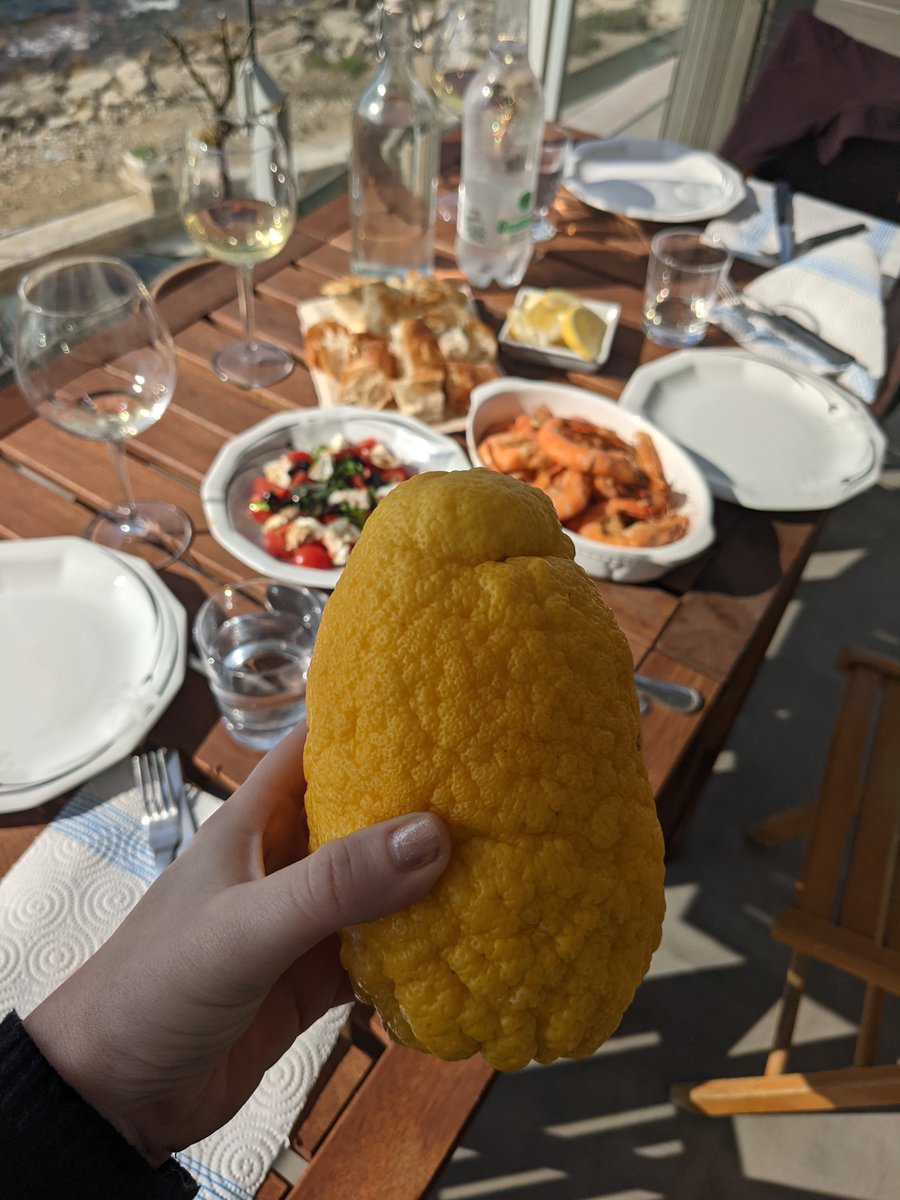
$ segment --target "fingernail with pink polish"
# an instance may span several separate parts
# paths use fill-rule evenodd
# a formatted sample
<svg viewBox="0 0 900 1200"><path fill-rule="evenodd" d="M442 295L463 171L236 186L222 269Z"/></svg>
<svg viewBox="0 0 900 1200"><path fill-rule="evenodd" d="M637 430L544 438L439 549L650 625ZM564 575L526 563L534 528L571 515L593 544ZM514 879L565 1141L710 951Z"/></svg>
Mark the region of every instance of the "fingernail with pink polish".
<svg viewBox="0 0 900 1200"><path fill-rule="evenodd" d="M389 850L398 868L403 871L411 871L419 869L435 861L441 849L441 837L436 823L429 815L423 814L395 827L387 836Z"/></svg>

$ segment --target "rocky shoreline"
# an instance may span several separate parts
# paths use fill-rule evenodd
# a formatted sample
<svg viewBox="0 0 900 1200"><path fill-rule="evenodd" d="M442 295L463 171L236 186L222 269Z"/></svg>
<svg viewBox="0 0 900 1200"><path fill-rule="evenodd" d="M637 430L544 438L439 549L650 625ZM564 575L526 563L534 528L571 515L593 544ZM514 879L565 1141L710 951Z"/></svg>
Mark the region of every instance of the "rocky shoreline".
<svg viewBox="0 0 900 1200"><path fill-rule="evenodd" d="M136 57L114 56L92 65L63 72L50 69L29 72L25 78L0 83L0 140L5 168L0 179L0 236L128 193L119 173L124 153L148 145L170 160L179 153L183 128L199 115L208 112L207 102L171 46L163 39ZM302 168L305 149L320 143L337 149L349 134L349 119L358 93L375 64L372 14L331 8L327 0L314 0L293 14L258 23L258 57L288 98L291 131L297 165ZM223 70L214 27L185 37L193 64L204 78L220 86Z"/></svg>

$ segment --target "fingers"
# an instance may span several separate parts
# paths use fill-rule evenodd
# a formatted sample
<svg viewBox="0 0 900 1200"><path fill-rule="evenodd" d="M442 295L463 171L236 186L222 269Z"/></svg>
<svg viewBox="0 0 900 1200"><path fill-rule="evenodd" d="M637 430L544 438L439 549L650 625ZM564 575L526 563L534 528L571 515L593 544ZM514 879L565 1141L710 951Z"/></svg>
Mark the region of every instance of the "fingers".
<svg viewBox="0 0 900 1200"><path fill-rule="evenodd" d="M257 971L269 978L279 975L296 959L325 937L345 926L367 922L409 906L427 893L445 870L450 856L450 839L443 822L432 813L414 813L374 825L328 843L303 860L241 888L241 953L247 971Z"/></svg>

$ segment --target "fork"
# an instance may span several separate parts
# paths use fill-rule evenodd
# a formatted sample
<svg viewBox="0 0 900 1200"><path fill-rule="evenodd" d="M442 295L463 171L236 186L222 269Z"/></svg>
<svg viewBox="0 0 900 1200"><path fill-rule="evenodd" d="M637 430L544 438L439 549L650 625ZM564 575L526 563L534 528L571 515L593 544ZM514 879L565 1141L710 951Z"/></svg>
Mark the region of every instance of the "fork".
<svg viewBox="0 0 900 1200"><path fill-rule="evenodd" d="M155 857L156 872L157 876L171 863L181 835L181 822L177 799L173 793L167 769L164 750L156 750L132 757L132 768L135 784L141 794L145 811L141 824L147 829L149 843Z"/></svg>
<svg viewBox="0 0 900 1200"><path fill-rule="evenodd" d="M807 350L811 350L825 360L828 374L838 374L855 363L852 355L843 351L785 314L777 312L756 302L754 306L749 305L742 294L738 292L729 276L725 276L720 282L719 300L730 307L733 316L743 323L749 332L760 333L751 318L755 314L760 315L783 341L794 341Z"/></svg>

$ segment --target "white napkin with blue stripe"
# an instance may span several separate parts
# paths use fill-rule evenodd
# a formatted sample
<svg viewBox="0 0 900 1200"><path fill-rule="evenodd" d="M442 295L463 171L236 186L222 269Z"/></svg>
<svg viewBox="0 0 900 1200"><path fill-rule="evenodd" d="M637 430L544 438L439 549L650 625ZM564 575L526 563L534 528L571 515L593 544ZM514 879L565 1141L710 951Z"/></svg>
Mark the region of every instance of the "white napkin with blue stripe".
<svg viewBox="0 0 900 1200"><path fill-rule="evenodd" d="M833 367L821 355L768 325L764 315L756 316L752 308L784 314L851 356L856 361L837 376L836 381L868 404L874 401L886 369L886 334L884 306L881 297L878 261L870 247L849 238L826 245L756 278L742 290L743 304L735 308L724 302L715 307L710 317L746 349L783 364L801 368L819 375L833 375Z"/></svg>
<svg viewBox="0 0 900 1200"><path fill-rule="evenodd" d="M778 245L773 184L749 179L747 198L726 217L709 223L704 237L721 239L735 255L773 268L747 285L742 296L751 311L720 302L710 317L744 348L785 365L796 367L821 375L833 375L832 365L817 353L767 324L764 317L752 314L753 306L789 316L856 360L835 381L867 403L873 403L886 369L886 334L884 301L900 273L900 227L799 193L793 203L796 258L781 266L776 266ZM819 234L848 227L864 221L867 229L802 253L803 240Z"/></svg>
<svg viewBox="0 0 900 1200"><path fill-rule="evenodd" d="M799 258L803 256L803 244L806 239L864 223L867 229L847 239L848 243L868 246L879 262L882 298L886 298L900 273L900 227L888 221L797 192L793 199L795 252ZM774 267L778 260L778 238L773 184L752 178L747 180L747 191L743 201L724 217L711 221L705 229L706 237L720 239L735 256L765 267ZM825 252L838 243L833 241L818 249Z"/></svg>
<svg viewBox="0 0 900 1200"><path fill-rule="evenodd" d="M0 881L0 1015L14 1008L24 1017L108 938L154 880L154 861L141 821L143 803L131 783L130 761L121 762L82 788ZM350 1008L346 1005L332 1010L298 1038L289 1051L267 1072L253 1096L225 1127L176 1156L197 1180L203 1200L251 1200L288 1138L293 1124L334 1046ZM201 793L193 805L198 823L211 814L221 802Z"/></svg>

